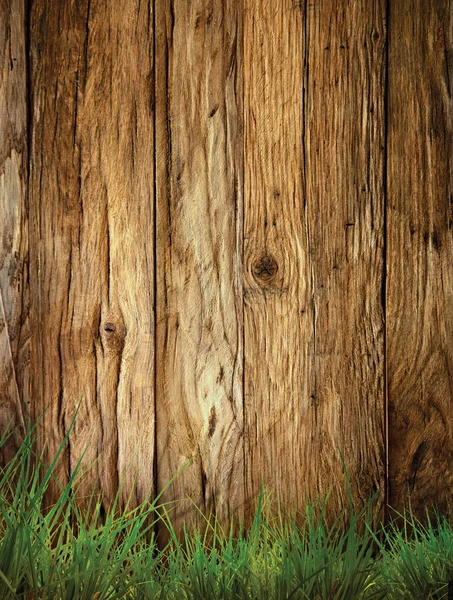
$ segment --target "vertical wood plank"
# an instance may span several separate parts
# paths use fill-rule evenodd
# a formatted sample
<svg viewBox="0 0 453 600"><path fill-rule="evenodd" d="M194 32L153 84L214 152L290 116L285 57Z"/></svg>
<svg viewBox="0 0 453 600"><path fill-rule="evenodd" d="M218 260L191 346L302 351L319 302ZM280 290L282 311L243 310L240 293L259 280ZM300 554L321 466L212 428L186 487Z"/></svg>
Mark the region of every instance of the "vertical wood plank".
<svg viewBox="0 0 453 600"><path fill-rule="evenodd" d="M325 492L329 484L341 481L332 494L333 506L347 507L346 483L337 447L343 452L351 482L355 508L363 506L371 493L381 488L380 507L384 498L385 472L384 406L384 193L386 34L386 0L362 0L352 3L332 1L308 4L307 27L307 72L305 154L306 194L314 309L314 341L310 351L315 373L314 414L319 434L314 450L320 468L317 487Z"/></svg>
<svg viewBox="0 0 453 600"><path fill-rule="evenodd" d="M168 0L156 4L156 27L157 277L157 467L159 492L191 457L198 453L194 461L174 482L163 496L163 501L180 500L189 496L203 512L216 511L221 523L233 516L239 516L243 499L242 388L242 323L241 258L242 227L240 118L241 104L240 54L241 42L240 2L233 0ZM190 502L176 505L173 515L175 528L181 533L182 523L200 522Z"/></svg>
<svg viewBox="0 0 453 600"><path fill-rule="evenodd" d="M299 504L312 485L311 479L314 475L310 453L316 433L312 428L310 409L310 395L314 393L314 373L312 361L306 357L313 335L312 281L308 253L307 218L304 212L303 173L303 111L304 51L305 38L303 9L290 0L281 0L264 3L258 0L244 0L244 62L243 72L244 94L244 351L245 355L244 394L245 407L244 414L247 515L250 519L261 481L285 502Z"/></svg>
<svg viewBox="0 0 453 600"><path fill-rule="evenodd" d="M453 482L453 425L451 421L453 390L453 174L453 115L452 92L453 66L453 2L406 0L390 4L389 33L388 181L388 267L387 304L389 410L389 504L400 511L410 501L415 514L422 518L431 503L436 502L440 511L446 510Z"/></svg>
<svg viewBox="0 0 453 600"><path fill-rule="evenodd" d="M7 426L19 427L17 434L1 451L1 461L8 461L19 445L24 423L24 413L29 407L29 339L28 236L27 191L27 112L26 89L26 42L24 4L23 0L0 0L0 7L0 433L4 432Z"/></svg>
<svg viewBox="0 0 453 600"><path fill-rule="evenodd" d="M332 514L347 504L346 487L338 447L343 451L351 479L356 506L366 501L370 492L383 484L384 471L383 408L383 314L381 300L383 253L384 18L385 9L383 1L353 3L297 3L287 0L264 3L246 0L244 22L244 116L245 356L245 417L247 497L255 498L261 479L287 504L303 509L306 496L312 501L332 488Z"/></svg>
<svg viewBox="0 0 453 600"><path fill-rule="evenodd" d="M131 490L134 476L138 477L132 503L143 500L153 487L154 427L153 202L154 161L153 18L151 0L122 3L90 0L74 3L54 3L36 0L31 15L31 36L33 111L33 143L31 153L31 232L34 250L33 263L37 268L32 277L34 325L33 387L36 412L50 405L43 422L50 456L54 453L68 427L82 397L81 407L60 474L64 481L86 449L83 465L96 461L80 490L81 495L102 489L108 506L124 477L123 500Z"/></svg>

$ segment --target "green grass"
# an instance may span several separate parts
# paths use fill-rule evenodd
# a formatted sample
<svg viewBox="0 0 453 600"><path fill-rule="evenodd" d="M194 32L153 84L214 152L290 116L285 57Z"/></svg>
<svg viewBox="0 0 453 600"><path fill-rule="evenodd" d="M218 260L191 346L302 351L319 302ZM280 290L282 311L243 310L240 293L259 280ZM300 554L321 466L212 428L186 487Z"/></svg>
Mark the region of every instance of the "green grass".
<svg viewBox="0 0 453 600"><path fill-rule="evenodd" d="M35 428L30 427L14 459L0 471L0 599L5 600L113 600L117 599L234 600L245 599L268 600L365 600L374 598L422 600L448 598L448 585L453 579L453 531L447 517L436 514L436 519L423 526L409 511L399 517L401 525L393 522L384 530L374 531L371 525L378 495L374 496L358 514L354 513L350 494L347 520L342 515L328 528L325 514L328 498L306 508L298 525L279 510L274 515L269 507L270 494L261 492L252 524L235 538L232 531L224 532L215 519L207 520L203 533L194 529L185 533L181 542L173 531L167 507L156 499L133 510L117 508L118 495L111 509L103 516L100 503L92 500L83 514L75 500L78 486L84 475L78 465L54 506L45 509L44 497L57 462L67 441L66 437L51 464L47 468L35 451ZM156 519L162 519L170 533L170 541L165 548L159 550L154 534ZM0 449L8 441L6 433L0 441Z"/></svg>

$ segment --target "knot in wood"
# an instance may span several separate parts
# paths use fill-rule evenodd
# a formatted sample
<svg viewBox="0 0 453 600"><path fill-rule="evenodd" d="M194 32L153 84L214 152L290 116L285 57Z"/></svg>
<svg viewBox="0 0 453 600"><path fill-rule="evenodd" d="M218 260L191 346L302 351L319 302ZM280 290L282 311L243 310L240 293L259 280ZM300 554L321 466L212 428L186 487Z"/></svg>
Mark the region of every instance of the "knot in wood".
<svg viewBox="0 0 453 600"><path fill-rule="evenodd" d="M123 348L125 340L125 335L126 333L124 327L119 323L114 323L111 321L107 321L103 323L101 330L101 340L104 350L115 352L121 352Z"/></svg>
<svg viewBox="0 0 453 600"><path fill-rule="evenodd" d="M252 269L253 273L256 279L266 282L270 281L275 275L278 270L278 264L272 256L268 255L264 255L254 262Z"/></svg>

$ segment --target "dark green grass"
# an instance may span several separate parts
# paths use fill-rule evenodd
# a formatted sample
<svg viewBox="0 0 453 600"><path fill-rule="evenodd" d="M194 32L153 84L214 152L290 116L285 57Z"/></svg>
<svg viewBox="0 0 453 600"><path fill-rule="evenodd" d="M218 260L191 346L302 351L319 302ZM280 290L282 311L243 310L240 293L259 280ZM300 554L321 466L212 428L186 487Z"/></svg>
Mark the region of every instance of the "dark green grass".
<svg viewBox="0 0 453 600"><path fill-rule="evenodd" d="M168 507L159 503L159 497L133 510L117 510L118 495L111 510L102 516L100 503L93 500L83 514L74 500L83 473L77 467L53 507L45 510L44 497L58 459L64 449L66 437L50 466L45 467L35 452L35 429L30 427L15 457L0 473L0 600L99 600L131 599L234 600L245 599L268 600L347 600L380 598L422 600L448 598L448 583L453 580L453 532L448 518L440 515L424 526L409 512L399 516L400 524L391 523L385 530L374 531L371 525L378 496L374 496L357 515L353 509L349 483L349 513L346 520L342 514L332 526L327 527L325 513L328 499L307 507L298 525L279 510L274 515L269 507L269 495L261 492L252 524L237 536L222 530L215 519L207 520L203 534L196 530L184 531L184 539L180 542L172 528ZM162 519L170 533L170 541L165 548L159 550L154 537L155 519ZM0 441L0 449L8 439L6 433Z"/></svg>

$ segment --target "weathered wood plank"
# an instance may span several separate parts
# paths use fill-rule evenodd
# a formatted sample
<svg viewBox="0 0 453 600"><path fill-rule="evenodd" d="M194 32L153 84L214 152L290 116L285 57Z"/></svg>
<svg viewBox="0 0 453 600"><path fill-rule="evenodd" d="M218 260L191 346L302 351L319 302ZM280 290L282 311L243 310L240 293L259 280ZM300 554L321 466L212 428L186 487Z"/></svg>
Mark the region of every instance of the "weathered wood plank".
<svg viewBox="0 0 453 600"><path fill-rule="evenodd" d="M351 480L355 507L360 508L379 487L382 491L381 504L385 490L384 383L384 200L386 33L386 0L365 0L349 3L331 0L308 7L307 30L307 77L305 150L306 195L314 307L314 342L310 350L315 376L314 401L313 406L318 436L313 449L318 467L317 490L324 492L334 482L341 481L332 494L333 509L347 506L346 483L337 448L341 448Z"/></svg>
<svg viewBox="0 0 453 600"><path fill-rule="evenodd" d="M34 317L33 389L36 413L51 404L44 420L48 450L52 454L60 442L83 395L81 408L60 475L65 479L87 447L84 464L97 460L96 466L85 479L81 494L102 488L109 505L130 461L131 467L125 479L123 499L131 489L133 476L137 476L137 486L131 502L141 501L153 487L154 429L153 202L154 171L153 56L153 18L151 1L54 3L36 0L31 15L31 37L33 112L33 143L31 151L31 233L34 249L33 264L38 267L32 278L32 298Z"/></svg>
<svg viewBox="0 0 453 600"><path fill-rule="evenodd" d="M17 434L2 451L1 461L6 461L14 454L23 432L24 414L29 408L29 331L28 242L27 183L27 120L25 32L24 0L0 0L0 7L0 433L4 432L7 426L19 427Z"/></svg>
<svg viewBox="0 0 453 600"><path fill-rule="evenodd" d="M244 179L245 293L245 392L246 488L248 498L256 497L261 479L288 504L303 509L306 496L313 500L333 486L332 510L346 506L346 487L337 446L343 451L357 505L366 499L371 490L384 484L383 402L383 313L381 303L383 248L384 26L385 6L380 0L350 4L332 2L296 4L289 0L268 3L246 0L244 22Z"/></svg>
<svg viewBox="0 0 453 600"><path fill-rule="evenodd" d="M244 351L245 355L244 392L244 417L247 516L251 516L262 479L267 488L279 495L284 502L297 504L310 487L312 434L317 435L311 428L310 397L314 388L313 362L306 357L313 335L312 283L308 253L307 221L305 212L302 175L303 167L303 113L304 45L306 40L301 10L288 0L264 3L258 0L244 0L244 62L243 73L244 95Z"/></svg>
<svg viewBox="0 0 453 600"><path fill-rule="evenodd" d="M206 513L214 509L223 523L234 514L239 517L243 494L242 398L242 304L241 259L242 227L240 118L241 94L240 74L241 46L240 3L232 0L167 0L156 4L157 261L157 454L158 490L162 489L184 463L198 451L198 456L164 494L163 501L178 500L188 496ZM200 523L193 506L187 502L176 507L174 514L175 529L180 532L183 521Z"/></svg>
<svg viewBox="0 0 453 600"><path fill-rule="evenodd" d="M443 512L447 507L453 483L453 425L451 420L453 391L453 166L453 115L452 92L453 68L453 3L421 0L405 0L390 4L389 33L389 70L387 211L388 251L387 320L389 404L389 504L400 510L407 504L409 495L416 516L424 517L429 504L434 501Z"/></svg>

